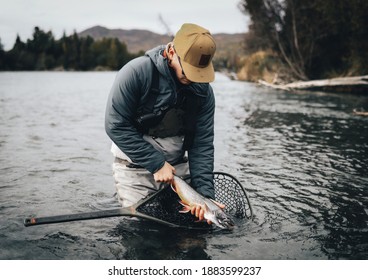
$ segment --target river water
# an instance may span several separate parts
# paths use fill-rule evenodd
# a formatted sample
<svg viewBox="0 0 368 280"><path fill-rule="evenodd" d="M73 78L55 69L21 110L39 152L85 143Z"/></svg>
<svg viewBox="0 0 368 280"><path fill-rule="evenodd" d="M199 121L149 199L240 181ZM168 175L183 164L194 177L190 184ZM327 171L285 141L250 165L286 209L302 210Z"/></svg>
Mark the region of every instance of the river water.
<svg viewBox="0 0 368 280"><path fill-rule="evenodd" d="M253 221L243 220L232 232L179 230L146 222L114 218L27 227L23 227L23 219L30 216L47 216L117 208L111 169L110 141L104 131L104 113L107 96L115 76L115 72L1 72L0 80L0 259L238 259L368 259L368 118L354 115L353 110L368 110L368 95L335 94L316 92L291 93L260 87L254 84L230 80L219 74L213 84L216 96L215 166L217 171L223 171L236 176L246 189L252 203L255 215Z"/></svg>

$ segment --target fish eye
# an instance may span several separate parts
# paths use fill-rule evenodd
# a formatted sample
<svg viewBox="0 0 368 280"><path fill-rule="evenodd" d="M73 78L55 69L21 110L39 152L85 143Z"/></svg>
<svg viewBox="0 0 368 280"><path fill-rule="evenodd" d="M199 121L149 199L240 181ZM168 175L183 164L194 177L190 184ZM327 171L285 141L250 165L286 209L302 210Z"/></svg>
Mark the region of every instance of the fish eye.
<svg viewBox="0 0 368 280"><path fill-rule="evenodd" d="M224 216L222 212L218 211L216 211L216 217L221 218L225 217Z"/></svg>

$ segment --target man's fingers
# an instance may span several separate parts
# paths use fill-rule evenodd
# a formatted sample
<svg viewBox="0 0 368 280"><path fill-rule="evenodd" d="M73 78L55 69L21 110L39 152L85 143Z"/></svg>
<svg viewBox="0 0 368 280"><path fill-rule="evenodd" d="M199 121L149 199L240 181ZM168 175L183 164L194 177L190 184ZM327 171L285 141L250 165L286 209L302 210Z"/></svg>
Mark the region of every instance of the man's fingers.
<svg viewBox="0 0 368 280"><path fill-rule="evenodd" d="M193 206L191 209L191 214L197 217L200 221L204 219L204 211L198 204L197 206Z"/></svg>
<svg viewBox="0 0 368 280"><path fill-rule="evenodd" d="M170 184L173 181L174 175L176 171L174 167L170 164L167 162L165 162L164 166L155 173L153 174L154 176L154 180L157 182L162 182Z"/></svg>
<svg viewBox="0 0 368 280"><path fill-rule="evenodd" d="M201 213L201 209L198 205L196 208L195 215L197 217L201 220L200 213Z"/></svg>
<svg viewBox="0 0 368 280"><path fill-rule="evenodd" d="M158 174L154 174L154 180L157 182L159 182L172 183L173 179L173 174L162 175Z"/></svg>

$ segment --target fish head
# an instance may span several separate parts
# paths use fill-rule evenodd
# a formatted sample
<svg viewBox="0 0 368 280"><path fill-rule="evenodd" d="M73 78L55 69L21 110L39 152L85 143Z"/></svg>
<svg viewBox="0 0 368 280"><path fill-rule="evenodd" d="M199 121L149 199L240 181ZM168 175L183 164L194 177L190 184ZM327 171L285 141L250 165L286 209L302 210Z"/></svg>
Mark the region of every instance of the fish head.
<svg viewBox="0 0 368 280"><path fill-rule="evenodd" d="M214 212L214 219L212 220L215 225L222 229L232 229L235 225L235 224L232 218L222 210L217 210L215 211Z"/></svg>

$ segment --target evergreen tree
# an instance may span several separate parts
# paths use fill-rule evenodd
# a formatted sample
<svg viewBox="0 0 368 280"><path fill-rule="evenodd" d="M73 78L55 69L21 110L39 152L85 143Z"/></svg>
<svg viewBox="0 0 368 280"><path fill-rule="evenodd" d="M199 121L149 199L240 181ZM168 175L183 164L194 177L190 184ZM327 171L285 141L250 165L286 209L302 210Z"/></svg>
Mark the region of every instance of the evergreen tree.
<svg viewBox="0 0 368 280"><path fill-rule="evenodd" d="M75 31L70 37L64 33L60 40L55 40L51 31L46 32L35 26L32 38L25 43L17 36L14 46L10 51L5 52L0 44L0 70L49 70L58 67L68 70L90 70L94 69L98 66L113 70L117 70L130 60L135 57L143 54L130 54L127 49L126 45L115 38L105 38L101 40L94 41L92 37L82 37L81 39Z"/></svg>
<svg viewBox="0 0 368 280"><path fill-rule="evenodd" d="M28 50L27 44L21 41L21 40L18 34L15 43L13 47L10 51L6 53L6 57L7 65L8 70L34 70L34 66L36 58L34 54Z"/></svg>
<svg viewBox="0 0 368 280"><path fill-rule="evenodd" d="M80 70L87 70L92 69L95 67L95 63L92 51L92 46L94 42L93 38L89 36L86 38L81 38L80 47L80 60L79 67L80 65Z"/></svg>
<svg viewBox="0 0 368 280"><path fill-rule="evenodd" d="M35 60L35 66L34 66L36 70L45 70L50 69L54 66L55 60L53 56L53 53L55 42L53 35L51 31L45 32L38 27L35 27L33 34L33 38L31 40L27 40L27 48L29 52L34 56Z"/></svg>
<svg viewBox="0 0 368 280"><path fill-rule="evenodd" d="M6 69L5 62L5 53L3 45L1 41L1 37L0 40L0 70L4 70Z"/></svg>

